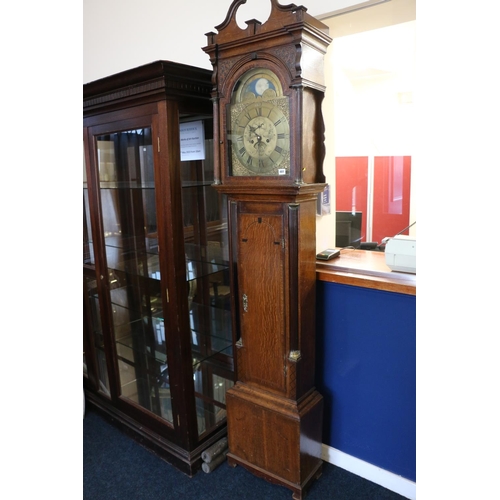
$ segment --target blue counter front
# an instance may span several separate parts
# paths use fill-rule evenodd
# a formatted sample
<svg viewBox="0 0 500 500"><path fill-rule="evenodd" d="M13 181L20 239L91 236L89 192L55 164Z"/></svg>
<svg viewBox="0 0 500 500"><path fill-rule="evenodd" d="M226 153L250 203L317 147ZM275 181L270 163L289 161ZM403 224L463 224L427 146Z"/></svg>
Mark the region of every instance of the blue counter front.
<svg viewBox="0 0 500 500"><path fill-rule="evenodd" d="M378 289L371 286L354 286L336 282L334 277L328 281L317 279L317 351L316 368L317 388L324 398L323 443L335 449L410 480L416 482L416 293L399 293Z"/></svg>

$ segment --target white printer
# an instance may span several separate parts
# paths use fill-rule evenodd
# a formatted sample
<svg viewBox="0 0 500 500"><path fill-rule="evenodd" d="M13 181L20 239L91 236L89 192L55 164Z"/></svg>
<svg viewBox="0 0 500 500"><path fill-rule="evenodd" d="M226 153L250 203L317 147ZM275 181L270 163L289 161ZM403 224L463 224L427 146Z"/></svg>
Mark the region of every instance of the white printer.
<svg viewBox="0 0 500 500"><path fill-rule="evenodd" d="M387 240L385 247L385 261L388 267L393 271L397 271L416 274L416 237L405 235L397 235Z"/></svg>

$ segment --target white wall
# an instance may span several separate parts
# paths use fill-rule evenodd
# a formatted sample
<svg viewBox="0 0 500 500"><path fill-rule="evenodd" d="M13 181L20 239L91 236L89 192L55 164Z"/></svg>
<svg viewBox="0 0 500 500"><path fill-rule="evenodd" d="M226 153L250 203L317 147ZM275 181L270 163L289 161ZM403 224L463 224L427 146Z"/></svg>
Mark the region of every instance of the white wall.
<svg viewBox="0 0 500 500"><path fill-rule="evenodd" d="M196 0L175 2L163 0L105 0L83 0L83 84L112 74L158 60L167 60L212 69L208 57L200 48L207 44L205 35L224 20L228 4L225 0L208 1L204 0Z"/></svg>
<svg viewBox="0 0 500 500"><path fill-rule="evenodd" d="M171 0L98 0L83 0L83 84L121 71L129 69L161 59L188 64L212 70L208 57L201 48L206 45L206 33L211 31L224 20L232 0L187 0L175 2ZM350 4L360 3L359 0L305 0L294 3L307 7L309 13L317 17ZM270 7L270 0L248 0L238 10L238 23L255 17L263 22ZM281 0L281 5L287 5L292 2Z"/></svg>

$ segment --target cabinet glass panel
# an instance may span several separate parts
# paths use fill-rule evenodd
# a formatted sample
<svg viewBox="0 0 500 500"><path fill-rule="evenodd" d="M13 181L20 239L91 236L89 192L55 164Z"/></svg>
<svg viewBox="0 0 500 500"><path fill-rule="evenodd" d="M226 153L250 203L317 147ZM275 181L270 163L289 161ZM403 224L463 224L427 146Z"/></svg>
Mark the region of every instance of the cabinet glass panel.
<svg viewBox="0 0 500 500"><path fill-rule="evenodd" d="M90 307L89 314L91 323L92 333L91 337L94 343L93 348L94 348L99 384L99 390L108 396L110 395L109 381L104 348L104 342L102 329L99 303L95 277L84 276L85 289L88 295L88 303ZM86 354L84 351L84 373L87 371L86 366Z"/></svg>
<svg viewBox="0 0 500 500"><path fill-rule="evenodd" d="M122 131L97 137L100 192L107 265L107 278L109 282L114 334L118 359L121 396L172 423L172 416L168 370L166 355L166 334L162 306L157 231L153 153L150 126L141 129Z"/></svg>
<svg viewBox="0 0 500 500"><path fill-rule="evenodd" d="M192 121L194 129L202 124L202 134L205 138L201 153L196 157L181 161L182 196L186 263L189 295L188 300L189 308L198 432L200 436L225 420L225 391L233 385L233 363L232 332L230 298L228 242L226 200L212 187L214 176L212 128L212 119Z"/></svg>
<svg viewBox="0 0 500 500"><path fill-rule="evenodd" d="M90 215L88 187L86 170L85 155L83 155L83 263L88 266L93 267L95 263L94 256ZM85 289L89 299L90 309L89 314L91 326L90 327L93 332L99 332L102 338L102 330L100 324L100 319L95 282L95 271L91 280L88 276L84 277L85 283ZM104 388L106 393L109 394L109 389L104 356L96 361L99 371L98 375L100 383ZM85 339L83 339L83 372L88 377L87 354L85 346ZM97 349L96 354L98 358L105 353ZM105 372L100 372L102 367Z"/></svg>
<svg viewBox="0 0 500 500"><path fill-rule="evenodd" d="M84 213L83 222L83 260L84 264L93 265L95 264L92 240L92 235L90 217L89 198L85 159L85 155L83 158L83 215Z"/></svg>

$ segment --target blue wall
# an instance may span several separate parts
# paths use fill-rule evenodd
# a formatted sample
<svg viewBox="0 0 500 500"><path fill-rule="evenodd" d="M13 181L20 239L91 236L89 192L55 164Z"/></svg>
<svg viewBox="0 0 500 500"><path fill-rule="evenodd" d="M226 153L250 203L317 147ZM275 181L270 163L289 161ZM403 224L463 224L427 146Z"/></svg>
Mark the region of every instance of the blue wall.
<svg viewBox="0 0 500 500"><path fill-rule="evenodd" d="M416 297L412 296L327 282L317 281L317 349L316 372L317 388L324 398L325 408L324 412L323 443L350 455L416 482Z"/></svg>

